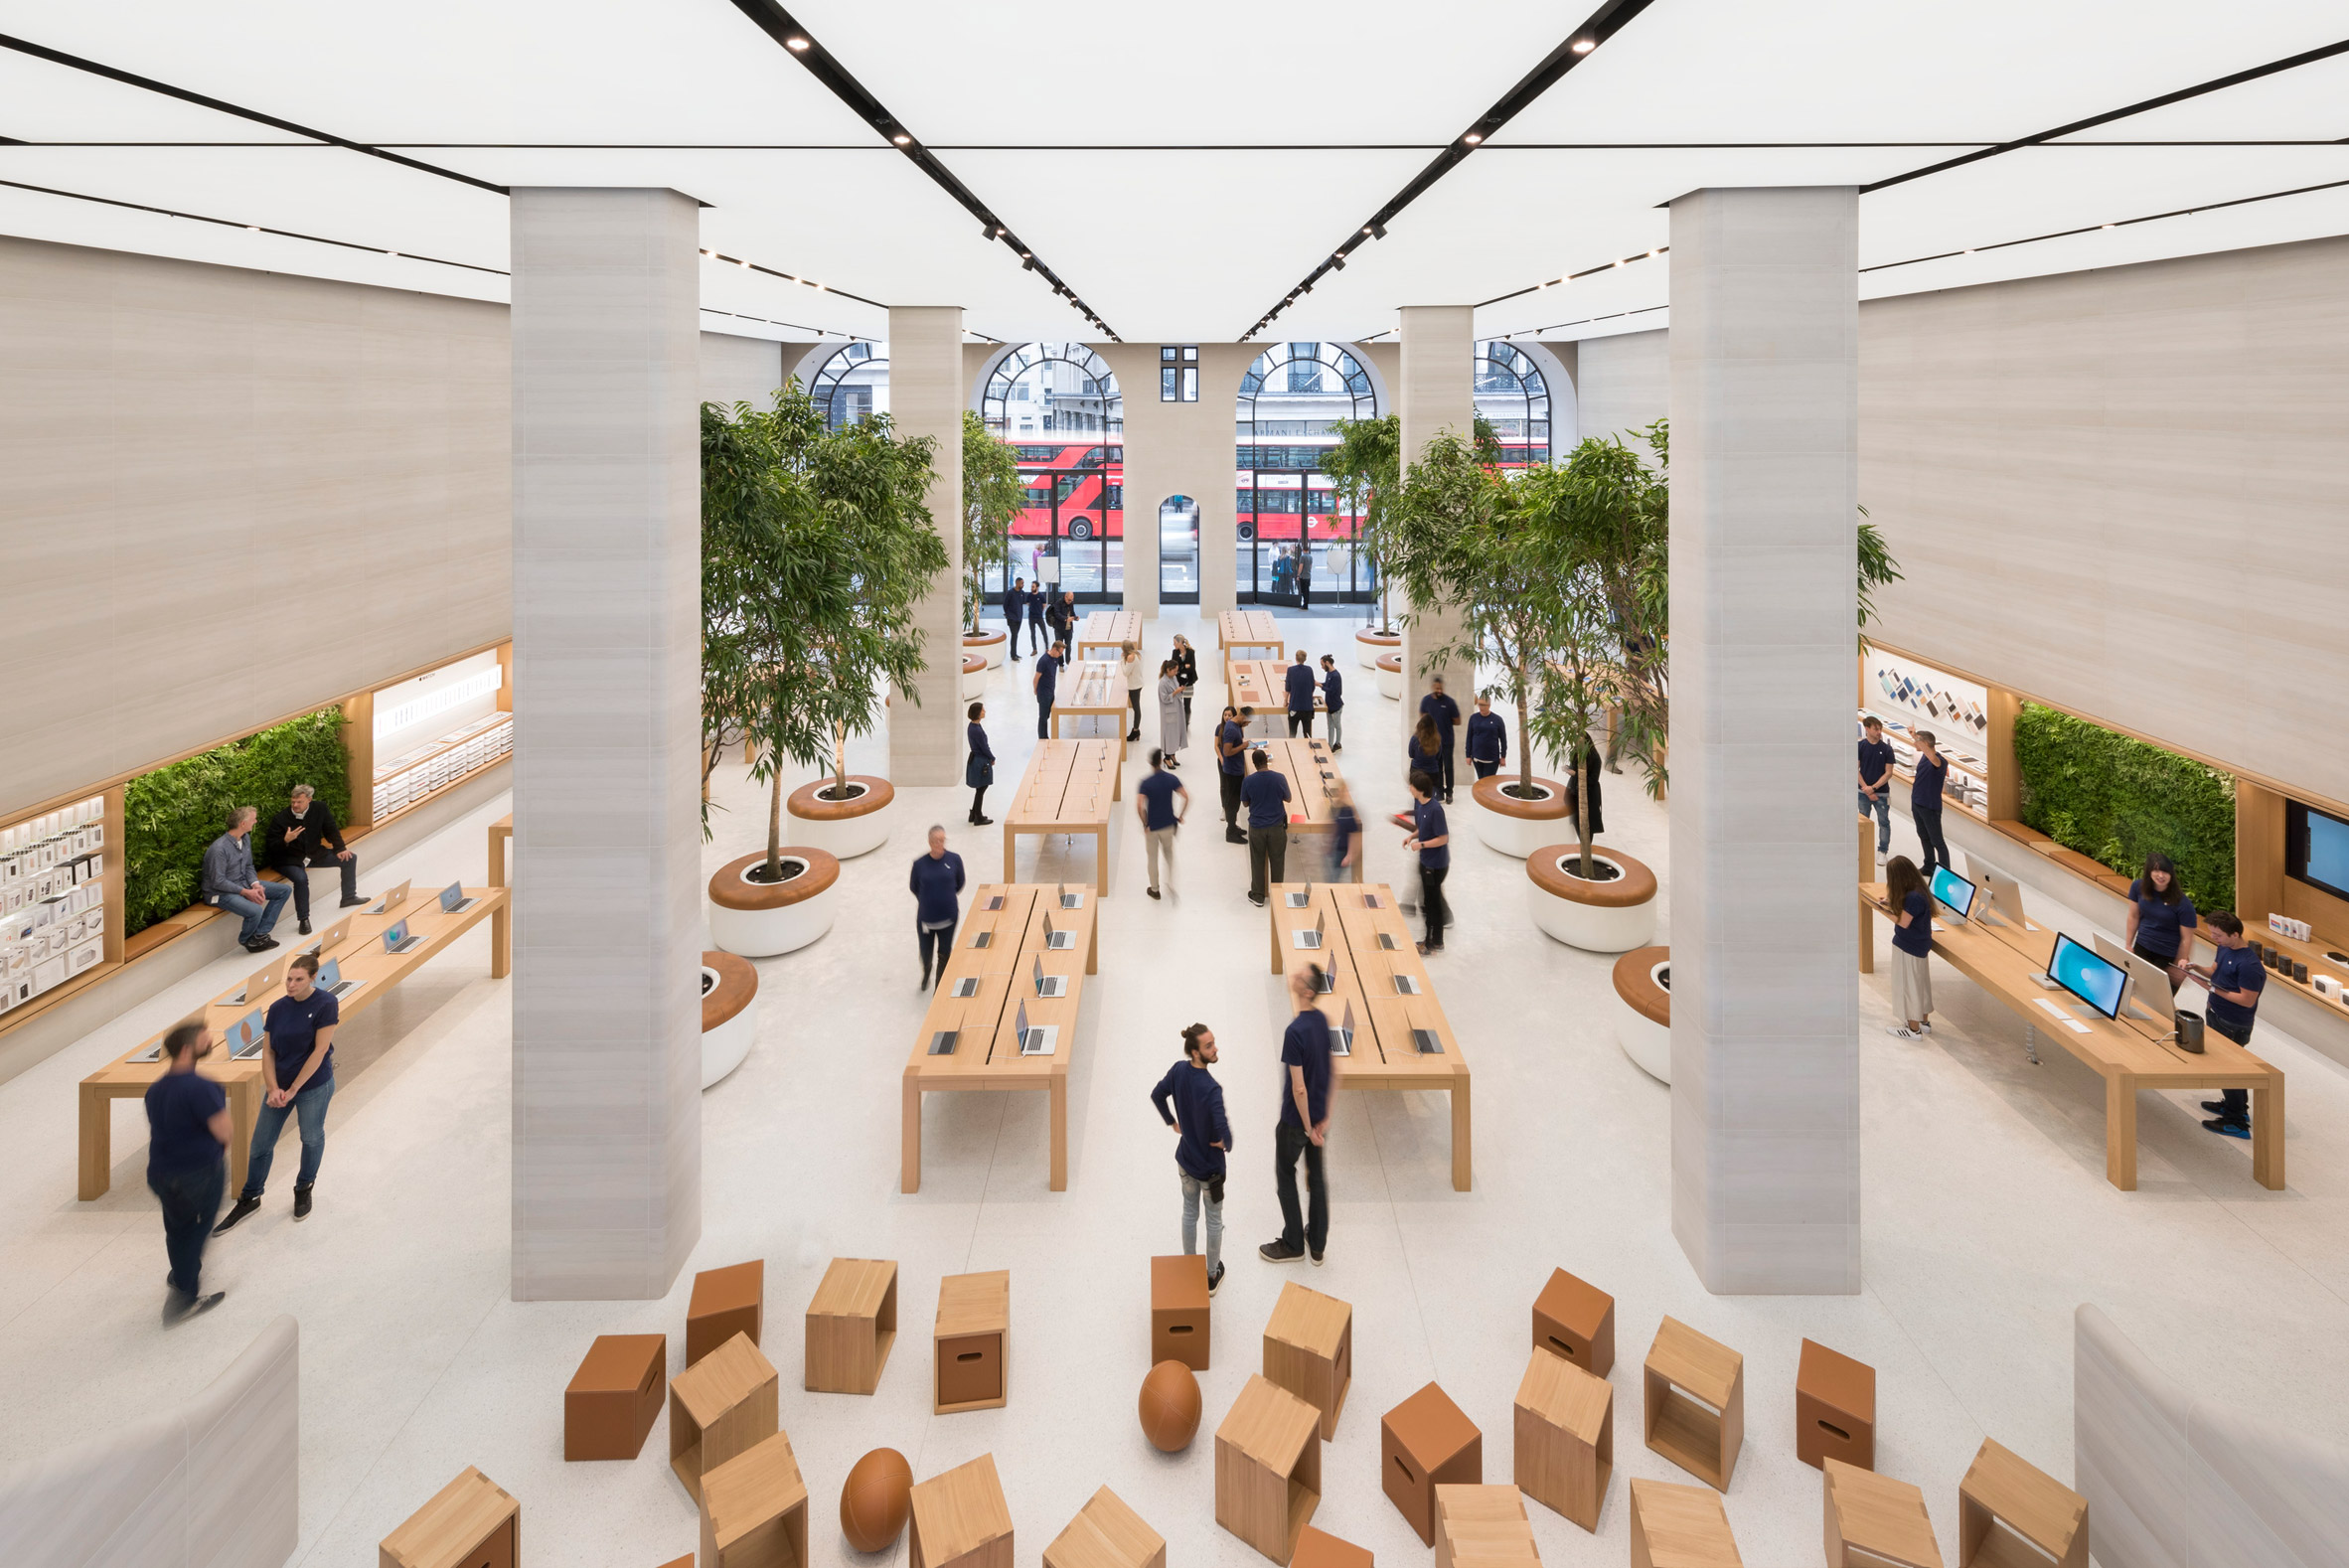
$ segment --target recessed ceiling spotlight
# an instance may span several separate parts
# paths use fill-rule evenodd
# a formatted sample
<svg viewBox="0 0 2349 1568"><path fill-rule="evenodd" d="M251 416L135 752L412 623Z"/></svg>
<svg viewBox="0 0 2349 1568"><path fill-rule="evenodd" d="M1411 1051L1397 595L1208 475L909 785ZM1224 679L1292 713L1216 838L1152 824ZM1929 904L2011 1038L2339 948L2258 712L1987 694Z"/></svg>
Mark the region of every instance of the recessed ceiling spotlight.
<svg viewBox="0 0 2349 1568"><path fill-rule="evenodd" d="M908 145L912 139L907 133L899 132L892 136L892 141L900 147Z"/></svg>
<svg viewBox="0 0 2349 1568"><path fill-rule="evenodd" d="M751 263L745 258L740 258L736 264L746 269L750 267Z"/></svg>
<svg viewBox="0 0 2349 1568"><path fill-rule="evenodd" d="M795 52L804 53L812 47L810 40L803 36L794 36L786 40L786 47Z"/></svg>
<svg viewBox="0 0 2349 1568"><path fill-rule="evenodd" d="M1613 263L1614 267L1621 268L1628 264L1624 258L1618 258Z"/></svg>
<svg viewBox="0 0 2349 1568"><path fill-rule="evenodd" d="M260 233L259 226L253 226L249 225L245 227L247 233Z"/></svg>
<svg viewBox="0 0 2349 1568"><path fill-rule="evenodd" d="M1661 252L1660 246L1649 250L1645 254L1650 258L1654 258L1659 256Z"/></svg>
<svg viewBox="0 0 2349 1568"><path fill-rule="evenodd" d="M1972 247L1967 247L1961 252L1966 255L1971 255L1975 253Z"/></svg>
<svg viewBox="0 0 2349 1568"><path fill-rule="evenodd" d="M1587 54L1595 48L1595 40L1587 38L1577 38L1571 45L1572 52L1578 55Z"/></svg>
<svg viewBox="0 0 2349 1568"><path fill-rule="evenodd" d="M1479 144L1483 139L1480 133L1472 131L1466 134L1462 140L1467 144L1473 146Z"/></svg>
<svg viewBox="0 0 2349 1568"><path fill-rule="evenodd" d="M2103 230L2111 230L2114 228L2114 225L2111 223L2106 223L2101 226Z"/></svg>
<svg viewBox="0 0 2349 1568"><path fill-rule="evenodd" d="M705 257L709 257L712 253L708 248L702 248L699 253Z"/></svg>

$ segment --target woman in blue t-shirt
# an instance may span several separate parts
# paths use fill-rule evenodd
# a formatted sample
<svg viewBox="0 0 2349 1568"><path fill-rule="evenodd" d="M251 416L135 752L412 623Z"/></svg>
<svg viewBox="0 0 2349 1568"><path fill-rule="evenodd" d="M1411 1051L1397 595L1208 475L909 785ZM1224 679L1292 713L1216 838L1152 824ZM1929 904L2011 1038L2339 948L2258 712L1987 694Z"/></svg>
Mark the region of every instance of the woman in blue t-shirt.
<svg viewBox="0 0 2349 1568"><path fill-rule="evenodd" d="M1917 864L1905 857L1894 857L1886 865L1887 908L1895 921L1893 967L1895 1012L1903 1021L1889 1026L1887 1032L1901 1039L1919 1039L1930 1031L1930 1016L1933 1006L1930 967L1932 944L1932 900L1924 877Z"/></svg>
<svg viewBox="0 0 2349 1568"><path fill-rule="evenodd" d="M2180 987L2193 952L2198 917L2193 901L2182 892L2172 859L2157 852L2146 856L2141 875L2131 883L2128 893L2131 905L2126 932L2127 943L2133 953L2166 972L2174 996Z"/></svg>

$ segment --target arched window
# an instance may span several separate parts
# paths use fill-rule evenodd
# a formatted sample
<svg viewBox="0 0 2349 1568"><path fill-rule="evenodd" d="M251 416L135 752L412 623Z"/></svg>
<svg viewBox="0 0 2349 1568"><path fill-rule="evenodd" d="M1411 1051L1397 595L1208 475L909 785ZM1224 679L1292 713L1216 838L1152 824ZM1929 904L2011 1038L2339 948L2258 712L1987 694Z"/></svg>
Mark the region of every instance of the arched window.
<svg viewBox="0 0 2349 1568"><path fill-rule="evenodd" d="M1375 418L1380 412L1370 376L1354 356L1333 344L1302 342L1275 344L1253 362L1241 382L1235 409L1237 456L1237 587L1241 600L1296 605L1330 601L1366 602L1373 594L1367 558L1357 561L1354 545L1359 520L1341 510L1329 477L1321 471L1322 454L1338 440L1333 428L1338 421Z"/></svg>
<svg viewBox="0 0 2349 1568"><path fill-rule="evenodd" d="M826 414L828 427L836 429L874 413L888 411L887 346L885 342L858 341L846 345L829 357L809 379L809 395Z"/></svg>
<svg viewBox="0 0 2349 1568"><path fill-rule="evenodd" d="M1092 350L1078 343L1027 343L1015 348L995 365L981 393L981 415L991 433L1016 447L1029 502L1011 526L1009 572L1075 594L1080 603L1123 602L1122 392L1107 364Z"/></svg>
<svg viewBox="0 0 2349 1568"><path fill-rule="evenodd" d="M1474 368L1475 409L1488 421L1500 443L1503 468L1545 465L1550 461L1550 399L1545 378L1529 356L1509 342L1489 340L1477 344Z"/></svg>

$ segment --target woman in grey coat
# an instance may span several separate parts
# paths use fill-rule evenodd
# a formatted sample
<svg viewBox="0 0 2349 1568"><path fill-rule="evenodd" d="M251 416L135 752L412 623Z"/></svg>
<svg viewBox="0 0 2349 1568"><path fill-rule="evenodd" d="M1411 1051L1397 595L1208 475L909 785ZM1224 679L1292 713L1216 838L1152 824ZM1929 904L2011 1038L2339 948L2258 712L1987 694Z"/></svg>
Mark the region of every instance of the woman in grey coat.
<svg viewBox="0 0 2349 1568"><path fill-rule="evenodd" d="M1163 661L1157 687L1162 750L1165 754L1165 766L1172 768L1179 766L1176 753L1187 744L1187 720L1174 660Z"/></svg>

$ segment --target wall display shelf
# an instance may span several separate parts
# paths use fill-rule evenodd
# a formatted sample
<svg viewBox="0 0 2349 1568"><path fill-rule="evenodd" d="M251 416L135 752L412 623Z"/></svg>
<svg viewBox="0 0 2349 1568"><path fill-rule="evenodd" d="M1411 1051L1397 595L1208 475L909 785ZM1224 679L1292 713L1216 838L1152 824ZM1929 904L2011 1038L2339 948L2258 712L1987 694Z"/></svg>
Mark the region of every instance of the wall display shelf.
<svg viewBox="0 0 2349 1568"><path fill-rule="evenodd" d="M378 827L509 757L512 750L512 643L508 642L344 702L354 827Z"/></svg>
<svg viewBox="0 0 2349 1568"><path fill-rule="evenodd" d="M1879 717L1895 753L1895 775L1903 787L1913 783L1917 729L1933 732L1939 751L1950 764L1944 800L1986 822L1996 813L1992 810L1995 768L1991 759L2010 744L2013 697L1904 655L1895 655L1871 645L1863 648L1859 658L1857 720Z"/></svg>
<svg viewBox="0 0 2349 1568"><path fill-rule="evenodd" d="M121 791L115 789L0 826L0 1019L11 1021L72 993L119 965L121 958Z"/></svg>

